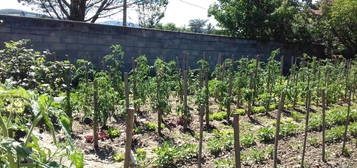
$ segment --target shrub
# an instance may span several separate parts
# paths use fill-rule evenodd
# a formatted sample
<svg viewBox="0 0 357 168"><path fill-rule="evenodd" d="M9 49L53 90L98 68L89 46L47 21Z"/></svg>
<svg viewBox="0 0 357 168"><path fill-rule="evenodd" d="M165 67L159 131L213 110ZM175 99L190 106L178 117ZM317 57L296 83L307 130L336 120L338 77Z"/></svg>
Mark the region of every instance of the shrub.
<svg viewBox="0 0 357 168"><path fill-rule="evenodd" d="M257 135L259 140L266 143L269 142L270 142L274 139L274 135L275 129L270 127L262 127L264 128L260 128L258 131L258 135Z"/></svg>
<svg viewBox="0 0 357 168"><path fill-rule="evenodd" d="M213 120L221 121L225 119L226 119L227 115L227 113L225 112L220 112L212 114L212 116L210 118Z"/></svg>

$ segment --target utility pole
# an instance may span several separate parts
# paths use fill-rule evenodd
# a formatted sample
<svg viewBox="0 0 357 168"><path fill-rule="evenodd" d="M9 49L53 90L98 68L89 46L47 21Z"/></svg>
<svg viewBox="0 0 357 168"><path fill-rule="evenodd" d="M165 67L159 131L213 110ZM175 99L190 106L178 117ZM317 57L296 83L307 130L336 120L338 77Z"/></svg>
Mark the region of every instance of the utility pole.
<svg viewBox="0 0 357 168"><path fill-rule="evenodd" d="M123 26L127 26L127 0L123 0Z"/></svg>

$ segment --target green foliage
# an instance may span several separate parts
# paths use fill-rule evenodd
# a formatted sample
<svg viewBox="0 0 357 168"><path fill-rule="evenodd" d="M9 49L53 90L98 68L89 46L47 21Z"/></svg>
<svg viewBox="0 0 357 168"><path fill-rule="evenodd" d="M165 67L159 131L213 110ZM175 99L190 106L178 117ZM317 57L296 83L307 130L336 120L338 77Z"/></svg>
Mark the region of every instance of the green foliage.
<svg viewBox="0 0 357 168"><path fill-rule="evenodd" d="M197 157L197 149L198 149L197 145L193 144L188 144L177 146L172 144L168 142L163 143L161 146L154 150L155 155L156 153L156 158L154 162L156 166L161 167L174 167L181 162Z"/></svg>
<svg viewBox="0 0 357 168"><path fill-rule="evenodd" d="M120 136L121 135L121 131L117 129L113 128L109 128L107 131L108 134L110 138L115 138Z"/></svg>
<svg viewBox="0 0 357 168"><path fill-rule="evenodd" d="M332 129L326 131L326 139L325 137L326 142L331 143L341 141L343 139L344 127L342 126L338 126L340 127L336 127Z"/></svg>
<svg viewBox="0 0 357 168"><path fill-rule="evenodd" d="M151 131L155 131L157 128L157 124L149 122L150 123L145 124L146 130Z"/></svg>
<svg viewBox="0 0 357 168"><path fill-rule="evenodd" d="M262 113L266 111L266 110L264 106L261 106L257 107L253 107L252 112L254 114Z"/></svg>
<svg viewBox="0 0 357 168"><path fill-rule="evenodd" d="M275 133L275 129L270 127L264 127L259 129L258 128L257 136L260 141L267 143L272 141L273 139L274 141Z"/></svg>
<svg viewBox="0 0 357 168"><path fill-rule="evenodd" d="M41 52L26 48L29 44L29 40L21 40L16 42L10 41L12 42L5 43L5 48L2 50L0 50L0 82L2 83L7 82L14 86L22 87L26 89L37 89L37 91L43 93L45 92L53 94L58 94L62 90L67 87L65 83L65 76L67 72L71 70L72 66L70 65L68 61L56 61L54 62L45 60L51 54L47 51Z"/></svg>
<svg viewBox="0 0 357 168"><path fill-rule="evenodd" d="M252 133L247 133L249 134L242 135L240 138L240 145L245 148L248 148L256 144L254 136Z"/></svg>
<svg viewBox="0 0 357 168"><path fill-rule="evenodd" d="M242 116L246 114L246 110L244 109L236 109L236 112L234 113L241 115Z"/></svg>
<svg viewBox="0 0 357 168"><path fill-rule="evenodd" d="M249 149L244 155L247 161L257 163L261 163L266 160L270 158L271 157L273 152L273 148L271 147L267 147L267 148L263 150L252 147L254 148Z"/></svg>
<svg viewBox="0 0 357 168"><path fill-rule="evenodd" d="M304 115L298 112L293 111L292 113L291 111L291 117L295 120L293 121L300 122L304 117Z"/></svg>
<svg viewBox="0 0 357 168"><path fill-rule="evenodd" d="M223 112L218 112L211 115L210 119L214 120L221 121L225 119L226 119L227 115L227 113L222 111Z"/></svg>
<svg viewBox="0 0 357 168"><path fill-rule="evenodd" d="M123 153L118 153L114 155L113 156L113 160L117 162L121 162L124 161L125 157Z"/></svg>

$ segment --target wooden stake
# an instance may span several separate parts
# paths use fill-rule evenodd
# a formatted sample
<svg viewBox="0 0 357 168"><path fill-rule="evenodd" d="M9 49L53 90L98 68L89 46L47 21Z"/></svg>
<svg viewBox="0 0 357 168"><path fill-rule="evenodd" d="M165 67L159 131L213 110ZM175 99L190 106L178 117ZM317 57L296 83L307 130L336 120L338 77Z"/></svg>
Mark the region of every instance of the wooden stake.
<svg viewBox="0 0 357 168"><path fill-rule="evenodd" d="M346 77L346 92L348 92L348 101L347 99L348 103L347 116L345 123L345 127L343 137L342 154L346 154L346 149L347 133L350 120L351 103L352 89L349 82L349 71L350 59L347 64Z"/></svg>
<svg viewBox="0 0 357 168"><path fill-rule="evenodd" d="M199 154L198 161L198 168L201 168L202 166L202 153L203 137L203 121L204 109L204 105L202 104L200 105L199 120L200 127L199 134L199 152L198 156Z"/></svg>
<svg viewBox="0 0 357 168"><path fill-rule="evenodd" d="M206 96L205 101L205 114L206 126L208 129L209 125L209 94L210 96L209 92L209 88L208 83L209 79L208 74L209 73L207 69L204 73L205 73L204 76L205 76L204 83L206 89L205 92Z"/></svg>
<svg viewBox="0 0 357 168"><path fill-rule="evenodd" d="M93 124L93 139L94 149L97 150L98 148L98 114L99 116L98 111L99 113L98 108L98 93L97 82L95 78L93 82L94 92L94 100L93 98L94 105L93 103L94 107Z"/></svg>
<svg viewBox="0 0 357 168"><path fill-rule="evenodd" d="M184 101L184 113L183 117L184 121L184 130L187 130L188 128L188 111L187 96L187 86L188 88L187 84L188 86L187 81L187 70L184 70L183 73L183 85Z"/></svg>
<svg viewBox="0 0 357 168"><path fill-rule="evenodd" d="M282 113L284 109L285 95L285 91L282 91L281 93L279 107L277 114L276 127L275 137L274 144L274 148L273 161L274 159L273 167L275 168L277 167L278 155L277 157L278 149L278 144L280 132L280 127L281 113Z"/></svg>
<svg viewBox="0 0 357 168"><path fill-rule="evenodd" d="M326 118L325 120L326 116L326 91L324 90L322 90L322 158L323 162L326 162L325 153L325 136L326 122Z"/></svg>
<svg viewBox="0 0 357 168"><path fill-rule="evenodd" d="M308 88L306 100L306 111L305 128L304 134L303 149L302 155L301 168L305 167L304 166L304 162L306 147L307 138L308 134L308 125L310 109L311 98L310 81L310 75L308 74L307 73L308 77L308 84L307 88Z"/></svg>
<svg viewBox="0 0 357 168"><path fill-rule="evenodd" d="M126 128L126 138L125 149L125 153L124 168L128 168L132 165L129 163L133 162L133 159L131 157L131 152L132 140L133 132L134 114L135 109L126 109L127 113Z"/></svg>
<svg viewBox="0 0 357 168"><path fill-rule="evenodd" d="M240 146L240 142L239 125L239 114L233 114L234 119L233 123L234 135L234 142L235 158L235 167L237 168L241 168L240 152L241 150Z"/></svg>

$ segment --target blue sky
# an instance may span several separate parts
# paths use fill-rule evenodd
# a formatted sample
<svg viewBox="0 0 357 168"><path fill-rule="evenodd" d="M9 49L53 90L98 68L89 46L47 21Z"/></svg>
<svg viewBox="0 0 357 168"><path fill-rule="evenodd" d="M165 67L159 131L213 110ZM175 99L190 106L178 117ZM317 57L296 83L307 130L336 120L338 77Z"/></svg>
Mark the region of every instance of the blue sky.
<svg viewBox="0 0 357 168"><path fill-rule="evenodd" d="M210 23L215 24L217 23L214 19L207 16L207 11L210 5L217 1L215 0L169 0L169 4L166 11L165 16L160 23L174 23L179 26L187 26L190 19L208 19ZM0 9L6 9L10 8L15 9L21 9L26 11L30 11L37 12L27 6L23 6L16 1L18 0L0 0L1 6L0 4ZM137 23L137 19L136 10L132 9L128 11L128 21L130 22ZM104 19L98 21L111 20L117 20L121 21L122 19L121 14Z"/></svg>

